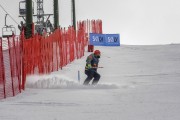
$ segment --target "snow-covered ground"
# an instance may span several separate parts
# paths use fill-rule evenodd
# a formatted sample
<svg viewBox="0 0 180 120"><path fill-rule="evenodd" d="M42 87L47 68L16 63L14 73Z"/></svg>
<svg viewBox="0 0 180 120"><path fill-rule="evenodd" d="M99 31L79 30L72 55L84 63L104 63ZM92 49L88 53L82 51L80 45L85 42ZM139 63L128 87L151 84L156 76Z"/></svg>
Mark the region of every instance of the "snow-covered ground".
<svg viewBox="0 0 180 120"><path fill-rule="evenodd" d="M44 75L40 76L36 75L28 77L26 88L27 89L15 97L5 99L0 101L0 120L180 120L180 65L180 44L172 44L170 45L140 46L133 46L123 45L120 47L95 47L95 49L101 50L102 54L99 65L105 67L98 70L101 75L101 80L97 86L85 86L81 85L86 77L84 74L85 59L90 53L86 52L83 58L75 61L60 70L49 75ZM80 84L78 81L78 71L80 71Z"/></svg>

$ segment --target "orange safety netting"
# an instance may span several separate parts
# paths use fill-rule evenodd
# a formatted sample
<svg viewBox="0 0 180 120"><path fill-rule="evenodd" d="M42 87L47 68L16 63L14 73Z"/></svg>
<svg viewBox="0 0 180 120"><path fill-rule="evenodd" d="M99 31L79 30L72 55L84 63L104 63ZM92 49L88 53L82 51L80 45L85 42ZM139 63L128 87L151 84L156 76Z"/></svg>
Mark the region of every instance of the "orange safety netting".
<svg viewBox="0 0 180 120"><path fill-rule="evenodd" d="M13 96L21 92L21 89L25 89L26 77L27 75L36 74L46 74L61 69L68 64L74 60L80 58L84 56L85 46L89 45L88 39L89 41L89 33L91 32L98 33L102 33L102 20L89 20L85 21L81 21L77 23L77 31L71 26L67 29L63 28L59 28L49 35L45 34L43 36L36 34L31 37L32 38L26 39L23 31L19 37L14 36L3 40L0 37L0 99L8 97Z"/></svg>
<svg viewBox="0 0 180 120"><path fill-rule="evenodd" d="M7 38L7 40L4 40L0 39L0 99L3 98L14 96L19 93L21 92L21 52L21 44L19 40L19 39L14 36L10 38Z"/></svg>
<svg viewBox="0 0 180 120"><path fill-rule="evenodd" d="M77 32L77 38L76 36L76 32L73 27L69 27L67 30L63 29L60 29L60 28L56 30L51 34L47 36L35 35L31 38L27 39L26 40L24 36L22 39L23 39L23 72L24 76L23 87L24 89L25 80L26 76L32 74L46 74L51 72L56 71L60 68L61 68L73 61L73 60L77 58L81 58L84 55L85 45L86 40L84 36L85 32L80 28Z"/></svg>

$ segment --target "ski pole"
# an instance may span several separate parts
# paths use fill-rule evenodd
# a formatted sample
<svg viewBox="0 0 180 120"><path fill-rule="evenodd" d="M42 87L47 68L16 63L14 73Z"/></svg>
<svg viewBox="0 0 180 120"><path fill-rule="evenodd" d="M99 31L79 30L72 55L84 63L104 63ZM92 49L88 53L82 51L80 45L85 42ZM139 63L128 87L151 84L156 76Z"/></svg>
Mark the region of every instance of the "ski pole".
<svg viewBox="0 0 180 120"><path fill-rule="evenodd" d="M94 68L105 68L103 67L91 67Z"/></svg>
<svg viewBox="0 0 180 120"><path fill-rule="evenodd" d="M105 68L103 67L96 67L99 68Z"/></svg>

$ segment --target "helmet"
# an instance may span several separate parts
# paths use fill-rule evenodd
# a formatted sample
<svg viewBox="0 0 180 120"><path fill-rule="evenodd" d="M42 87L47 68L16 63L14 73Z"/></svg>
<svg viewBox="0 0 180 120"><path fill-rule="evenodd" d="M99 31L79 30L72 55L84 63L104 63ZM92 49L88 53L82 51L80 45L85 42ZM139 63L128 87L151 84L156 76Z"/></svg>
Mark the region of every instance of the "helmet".
<svg viewBox="0 0 180 120"><path fill-rule="evenodd" d="M96 55L101 55L101 52L99 50L95 50L94 53Z"/></svg>

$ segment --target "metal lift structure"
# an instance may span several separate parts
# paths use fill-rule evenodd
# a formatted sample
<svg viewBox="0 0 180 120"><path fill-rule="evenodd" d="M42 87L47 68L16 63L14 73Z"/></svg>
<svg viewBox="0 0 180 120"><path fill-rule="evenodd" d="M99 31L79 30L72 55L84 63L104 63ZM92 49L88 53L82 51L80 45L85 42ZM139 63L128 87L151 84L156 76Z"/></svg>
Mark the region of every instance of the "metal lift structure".
<svg viewBox="0 0 180 120"><path fill-rule="evenodd" d="M48 32L52 32L53 30L52 25L49 20L50 16L54 15L52 14L44 14L44 10L43 6L44 2L43 0L36 0L37 8L37 13L38 14L34 15L34 1L32 5L33 17L36 17L37 19L37 21L33 23L35 23L35 33L37 33L42 34L44 30L48 33ZM19 17L21 17L25 20L23 21L26 21L26 0L22 0L24 1L20 1L19 4L19 15L20 13ZM46 20L45 18L46 16Z"/></svg>

